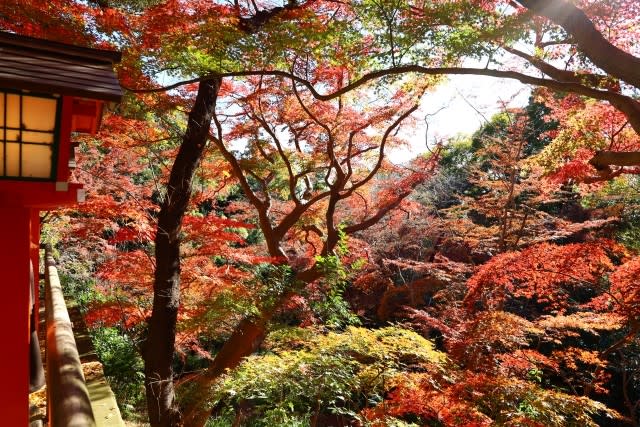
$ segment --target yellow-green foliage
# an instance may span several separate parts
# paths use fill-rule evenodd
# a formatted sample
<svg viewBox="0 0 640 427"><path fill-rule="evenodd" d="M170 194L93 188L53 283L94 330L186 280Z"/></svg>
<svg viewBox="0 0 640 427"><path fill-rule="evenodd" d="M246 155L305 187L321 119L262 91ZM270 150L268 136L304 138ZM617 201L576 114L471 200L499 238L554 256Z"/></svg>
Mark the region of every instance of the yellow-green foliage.
<svg viewBox="0 0 640 427"><path fill-rule="evenodd" d="M584 148L594 151L604 149L610 143L605 138L602 133L594 131L600 127L597 124L598 116L593 114L589 108L585 108L577 111L566 119L554 140L549 144L537 155L531 159L535 163L543 167L546 172L552 172L556 170L565 163L567 159L572 157L579 149ZM596 102L594 101L586 101L587 107Z"/></svg>
<svg viewBox="0 0 640 427"><path fill-rule="evenodd" d="M441 364L446 362L446 355L436 350L434 344L413 331L397 327L387 327L379 329L370 329L359 327L349 327L343 332L332 332L325 334L318 334L317 330L312 329L292 328L282 329L271 333L266 342L265 346L273 352L280 352L288 348L296 347L313 352L317 351L335 354L342 353L347 353L359 361L367 364L384 363L391 367L405 366L409 364L432 363Z"/></svg>
<svg viewBox="0 0 640 427"><path fill-rule="evenodd" d="M436 350L433 343L413 332L399 327L389 327L373 330L360 327L350 327L342 332L328 332L316 329L284 328L272 332L265 342L263 353L249 357L236 369L226 374L212 391L212 400L216 409L216 418L211 420L211 426L228 426L240 418L243 426L280 426L299 427L313 425L312 419L320 414L344 415L349 420L360 420L364 425L377 426L387 425L408 426L435 423L443 426L466 425L527 425L532 422L550 426L596 426L593 415L620 420L620 415L597 401L543 388L538 382L498 375L488 376L461 369L449 361L444 354Z"/></svg>
<svg viewBox="0 0 640 427"><path fill-rule="evenodd" d="M597 426L594 415L619 423L623 421L622 416L602 403L583 396L570 395L557 390L543 389L538 383L513 377L497 376L490 376L463 371L453 371L450 378L440 381L435 381L433 376L417 372L399 374L388 382L385 402L361 411L371 427L384 426L389 417L415 421L420 425L463 426L540 426L558 427L573 426Z"/></svg>
<svg viewBox="0 0 640 427"><path fill-rule="evenodd" d="M386 381L403 369L414 366L427 371L440 371L447 360L445 355L434 349L434 344L411 331L394 326L375 330L351 326L345 332L331 332L325 334L313 329L289 328L272 332L266 342L267 352L246 359L239 368L225 376L213 393L213 400L220 405L225 405L227 412L234 411L233 407L249 406L254 419L250 425L277 425L294 424L318 412L331 412L355 415L362 407L382 400Z"/></svg>
<svg viewBox="0 0 640 427"><path fill-rule="evenodd" d="M559 391L543 389L533 383L519 380L496 377L488 381L487 390L478 394L474 402L481 411L489 416L499 424L512 422L523 417L539 422L546 426L598 426L592 416L598 413L602 416L621 422L622 418L620 414L600 402L581 396L570 395Z"/></svg>

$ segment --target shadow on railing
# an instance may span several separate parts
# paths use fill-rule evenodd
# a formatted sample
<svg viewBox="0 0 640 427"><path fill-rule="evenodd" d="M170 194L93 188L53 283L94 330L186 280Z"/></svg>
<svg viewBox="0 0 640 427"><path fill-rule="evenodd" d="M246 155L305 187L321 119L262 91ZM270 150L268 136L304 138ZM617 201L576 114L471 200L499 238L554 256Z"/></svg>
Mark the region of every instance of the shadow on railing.
<svg viewBox="0 0 640 427"><path fill-rule="evenodd" d="M47 402L49 418L49 426L54 427L88 427L96 424L73 332L72 326L63 295L54 258L50 245L45 245L45 295L46 317Z"/></svg>

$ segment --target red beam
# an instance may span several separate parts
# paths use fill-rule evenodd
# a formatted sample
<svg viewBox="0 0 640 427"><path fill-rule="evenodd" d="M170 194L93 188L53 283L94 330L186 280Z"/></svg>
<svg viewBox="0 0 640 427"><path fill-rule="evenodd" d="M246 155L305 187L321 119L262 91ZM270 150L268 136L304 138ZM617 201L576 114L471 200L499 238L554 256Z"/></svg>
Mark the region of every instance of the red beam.
<svg viewBox="0 0 640 427"><path fill-rule="evenodd" d="M57 190L56 183L50 182L5 181L0 181L0 207L11 207L20 206L43 210L48 210L77 205L78 201L78 190L82 190L82 184L72 183L60 183Z"/></svg>

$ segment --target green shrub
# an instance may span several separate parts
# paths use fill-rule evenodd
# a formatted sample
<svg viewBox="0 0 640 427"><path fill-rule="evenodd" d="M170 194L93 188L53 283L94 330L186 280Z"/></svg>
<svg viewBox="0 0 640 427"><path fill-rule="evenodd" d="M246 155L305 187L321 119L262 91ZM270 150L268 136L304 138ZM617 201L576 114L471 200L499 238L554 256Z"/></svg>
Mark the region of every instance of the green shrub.
<svg viewBox="0 0 640 427"><path fill-rule="evenodd" d="M135 344L131 338L114 327L101 327L90 331L95 350L104 367L104 373L112 389L116 395L122 413L125 418L137 418L135 409L144 405L144 364Z"/></svg>
<svg viewBox="0 0 640 427"><path fill-rule="evenodd" d="M287 328L272 332L265 342L266 353L249 357L236 369L224 377L212 392L212 402L218 408L219 418L211 421L213 426L224 425L225 420L233 420L236 416L243 417L245 426L296 426L309 425L310 418L318 414L335 414L354 419L362 408L380 401L385 388L385 380L409 366L419 366L423 369L438 370L446 361L444 354L435 350L434 345L414 332L396 327L390 327L374 330L357 327L349 327L343 332L332 332L325 334L313 329Z"/></svg>

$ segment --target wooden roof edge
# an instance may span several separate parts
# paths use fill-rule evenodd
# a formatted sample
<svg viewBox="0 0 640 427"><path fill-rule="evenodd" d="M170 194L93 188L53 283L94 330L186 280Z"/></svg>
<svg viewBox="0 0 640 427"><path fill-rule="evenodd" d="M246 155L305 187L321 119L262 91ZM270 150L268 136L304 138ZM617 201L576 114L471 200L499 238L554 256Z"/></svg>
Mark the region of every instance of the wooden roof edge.
<svg viewBox="0 0 640 427"><path fill-rule="evenodd" d="M59 55L70 56L91 60L104 63L117 63L121 61L121 52L115 51L82 47L69 44L36 38L0 31L0 45L18 46L23 48L48 52Z"/></svg>
<svg viewBox="0 0 640 427"><path fill-rule="evenodd" d="M37 93L57 93L64 95L116 103L121 102L123 95L121 88L119 87L111 89L107 88L79 88L66 85L54 84L50 82L35 83L33 82L26 82L20 79L13 79L0 77L0 90L4 87L8 87L16 89L27 90Z"/></svg>

